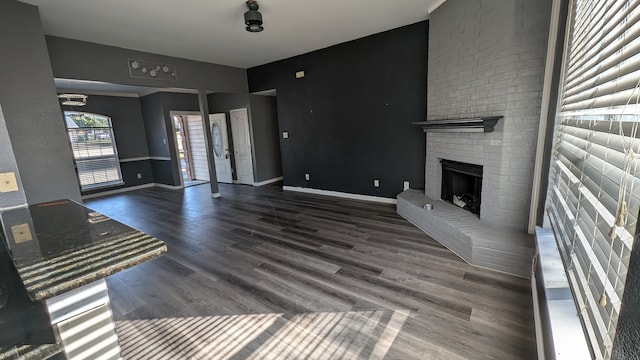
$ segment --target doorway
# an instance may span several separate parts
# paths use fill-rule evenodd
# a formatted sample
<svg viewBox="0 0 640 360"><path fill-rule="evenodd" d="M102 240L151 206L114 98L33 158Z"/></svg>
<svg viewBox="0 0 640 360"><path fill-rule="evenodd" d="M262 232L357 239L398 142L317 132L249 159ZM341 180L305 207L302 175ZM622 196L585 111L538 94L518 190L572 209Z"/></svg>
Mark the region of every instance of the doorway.
<svg viewBox="0 0 640 360"><path fill-rule="evenodd" d="M184 186L188 186L205 183L210 180L208 171L207 152L205 142L204 124L200 115L190 114L176 114L172 116L176 145L177 159L178 157L182 183Z"/></svg>

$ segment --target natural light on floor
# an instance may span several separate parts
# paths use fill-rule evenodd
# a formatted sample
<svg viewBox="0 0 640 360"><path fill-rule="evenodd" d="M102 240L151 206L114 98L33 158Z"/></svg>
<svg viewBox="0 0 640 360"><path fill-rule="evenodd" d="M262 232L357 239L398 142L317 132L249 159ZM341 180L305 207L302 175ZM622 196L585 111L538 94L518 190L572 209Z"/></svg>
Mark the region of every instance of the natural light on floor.
<svg viewBox="0 0 640 360"><path fill-rule="evenodd" d="M407 310L377 310L371 311L332 312L290 315L284 314L255 314L133 320L116 322L123 356L127 359L273 359L303 358L318 359L353 359L357 358L382 359L390 348L397 334L411 313Z"/></svg>

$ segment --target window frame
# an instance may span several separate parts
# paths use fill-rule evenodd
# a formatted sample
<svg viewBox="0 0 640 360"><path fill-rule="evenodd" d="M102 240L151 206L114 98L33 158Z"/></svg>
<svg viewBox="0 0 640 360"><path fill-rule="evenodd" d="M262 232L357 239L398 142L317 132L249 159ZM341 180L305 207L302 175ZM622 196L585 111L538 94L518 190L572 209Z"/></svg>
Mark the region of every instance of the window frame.
<svg viewBox="0 0 640 360"><path fill-rule="evenodd" d="M76 175L81 192L86 192L103 188L108 188L123 185L124 183L116 141L113 128L113 123L111 117L107 115L84 111L68 110L63 110L63 116L65 119L65 128L67 133L67 137L72 155ZM69 127L68 119L66 118L72 114L85 114L94 117L98 116L107 120L109 125L108 127L83 127L77 126L81 129L86 129L99 130L102 132L108 131L113 155L106 156L102 156L103 159L113 159L117 173L117 179L83 185L79 170L78 163L87 159L77 158L71 134L74 129Z"/></svg>

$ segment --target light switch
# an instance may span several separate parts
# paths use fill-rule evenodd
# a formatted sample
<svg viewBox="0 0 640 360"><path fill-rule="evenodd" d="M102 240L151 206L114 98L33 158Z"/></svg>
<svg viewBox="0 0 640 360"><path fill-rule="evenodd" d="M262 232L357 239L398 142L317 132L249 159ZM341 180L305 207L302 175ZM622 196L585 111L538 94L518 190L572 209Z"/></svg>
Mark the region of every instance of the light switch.
<svg viewBox="0 0 640 360"><path fill-rule="evenodd" d="M31 230L29 226L29 224L25 223L24 224L20 224L12 226L11 230L15 243L18 244L29 241L33 240Z"/></svg>
<svg viewBox="0 0 640 360"><path fill-rule="evenodd" d="M295 73L295 77L298 79L300 78L304 78L305 76L305 72L303 71L299 71Z"/></svg>
<svg viewBox="0 0 640 360"><path fill-rule="evenodd" d="M285 139L288 139L289 137L289 135L287 131L285 131L282 133L282 137Z"/></svg>
<svg viewBox="0 0 640 360"><path fill-rule="evenodd" d="M373 181L374 187L379 187L380 185L380 183L378 179L374 179Z"/></svg>
<svg viewBox="0 0 640 360"><path fill-rule="evenodd" d="M10 172L6 173L0 173L0 193L17 191L19 190L17 181L16 176L14 172Z"/></svg>

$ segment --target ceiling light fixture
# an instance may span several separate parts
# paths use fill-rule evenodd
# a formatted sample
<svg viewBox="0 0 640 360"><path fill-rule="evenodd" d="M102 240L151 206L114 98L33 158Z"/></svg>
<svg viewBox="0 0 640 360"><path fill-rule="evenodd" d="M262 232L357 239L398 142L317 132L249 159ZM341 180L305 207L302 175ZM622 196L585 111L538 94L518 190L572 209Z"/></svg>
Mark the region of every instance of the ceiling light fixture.
<svg viewBox="0 0 640 360"><path fill-rule="evenodd" d="M59 93L58 98L62 100L61 103L62 105L71 106L85 106L87 101L88 96L87 95L77 94L66 93L64 94L60 94Z"/></svg>
<svg viewBox="0 0 640 360"><path fill-rule="evenodd" d="M259 32L263 31L264 27L262 26L263 22L262 18L262 14L258 11L259 7L256 0L249 0L246 2L248 9L250 10L244 13L244 18L246 26L246 30L249 32Z"/></svg>

